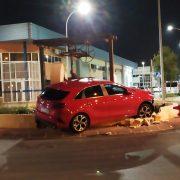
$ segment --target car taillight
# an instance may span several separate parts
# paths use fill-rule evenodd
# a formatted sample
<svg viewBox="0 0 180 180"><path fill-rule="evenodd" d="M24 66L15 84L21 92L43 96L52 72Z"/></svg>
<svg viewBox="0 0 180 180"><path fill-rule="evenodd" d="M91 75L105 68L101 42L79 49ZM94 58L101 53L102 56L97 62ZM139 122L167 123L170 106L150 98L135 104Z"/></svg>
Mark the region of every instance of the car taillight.
<svg viewBox="0 0 180 180"><path fill-rule="evenodd" d="M65 103L59 103L57 102L53 104L53 108L56 109L60 109L65 107Z"/></svg>
<svg viewBox="0 0 180 180"><path fill-rule="evenodd" d="M38 96L37 98L36 107L37 109L40 103L40 97Z"/></svg>

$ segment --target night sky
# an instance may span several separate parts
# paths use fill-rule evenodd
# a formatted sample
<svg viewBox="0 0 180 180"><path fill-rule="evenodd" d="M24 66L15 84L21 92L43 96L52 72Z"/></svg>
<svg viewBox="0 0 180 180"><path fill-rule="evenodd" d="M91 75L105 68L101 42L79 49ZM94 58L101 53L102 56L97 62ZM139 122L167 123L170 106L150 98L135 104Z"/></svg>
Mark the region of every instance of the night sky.
<svg viewBox="0 0 180 180"><path fill-rule="evenodd" d="M119 36L115 46L115 53L125 58L138 62L145 61L148 63L153 54L158 52L158 32L157 9L157 0L90 0L94 7L94 12L86 17L80 17L80 15L74 15L70 21L69 26L69 36L74 37L80 36L82 37L94 35L110 33ZM5 0L1 0L0 13L0 25L15 23L32 22L58 32L64 34L65 32L65 21L74 4L78 0ZM180 41L180 31L175 31L170 33L166 31L167 24L171 23L180 29L180 0L161 0L163 35L163 44L171 47L178 54L180 54L180 46L178 49L178 44ZM98 47L106 50L107 46L104 42L94 44Z"/></svg>

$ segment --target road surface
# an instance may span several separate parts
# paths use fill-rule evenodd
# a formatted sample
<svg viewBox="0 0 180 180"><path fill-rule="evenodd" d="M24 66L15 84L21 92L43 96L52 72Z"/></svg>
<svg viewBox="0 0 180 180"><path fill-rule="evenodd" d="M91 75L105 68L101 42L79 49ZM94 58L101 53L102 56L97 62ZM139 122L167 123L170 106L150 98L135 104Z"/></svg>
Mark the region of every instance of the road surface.
<svg viewBox="0 0 180 180"><path fill-rule="evenodd" d="M78 180L95 179L99 180L103 179L120 180L153 180L159 179L166 180L180 180L180 130L176 130L155 134L136 134L116 136L107 136L81 137L64 137L56 139L46 140L42 139L34 140L25 140L21 139L13 140L0 139L0 180L8 179L9 180L13 179L22 180L41 180L50 179L54 180L59 179L72 180L76 179Z"/></svg>

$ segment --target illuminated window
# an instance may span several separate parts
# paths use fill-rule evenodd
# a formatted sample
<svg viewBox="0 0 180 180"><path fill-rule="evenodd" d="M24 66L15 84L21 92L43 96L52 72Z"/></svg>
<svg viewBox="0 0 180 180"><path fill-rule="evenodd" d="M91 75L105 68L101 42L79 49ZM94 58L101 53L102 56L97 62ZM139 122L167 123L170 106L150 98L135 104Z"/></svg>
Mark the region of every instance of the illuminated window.
<svg viewBox="0 0 180 180"><path fill-rule="evenodd" d="M3 53L2 56L2 60L5 61L9 61L9 53Z"/></svg>
<svg viewBox="0 0 180 180"><path fill-rule="evenodd" d="M87 98L94 97L103 96L103 93L101 88L98 84L98 86L93 86L86 89L85 89L84 93L85 91L85 97Z"/></svg>

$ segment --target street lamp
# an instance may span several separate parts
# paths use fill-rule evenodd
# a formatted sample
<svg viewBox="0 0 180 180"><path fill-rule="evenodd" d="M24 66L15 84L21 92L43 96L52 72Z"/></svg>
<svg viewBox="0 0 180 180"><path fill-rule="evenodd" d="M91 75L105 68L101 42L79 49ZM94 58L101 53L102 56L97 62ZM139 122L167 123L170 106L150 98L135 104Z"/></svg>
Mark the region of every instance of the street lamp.
<svg viewBox="0 0 180 180"><path fill-rule="evenodd" d="M168 25L167 27L167 31L171 31L170 32L174 30L176 30L180 31L180 28L177 28L172 25Z"/></svg>
<svg viewBox="0 0 180 180"><path fill-rule="evenodd" d="M143 87L145 90L145 83L144 70L145 62L142 62L143 70L142 71L143 83Z"/></svg>
<svg viewBox="0 0 180 180"><path fill-rule="evenodd" d="M68 23L70 19L73 14L78 13L82 15L87 15L92 9L92 8L89 2L87 1L83 1L81 2L77 5L76 9L71 12L68 17L66 21L66 38L68 38ZM69 67L69 58L67 54L66 59L66 67ZM66 52L68 52L68 47L66 44ZM69 77L70 75L68 72L67 76Z"/></svg>

